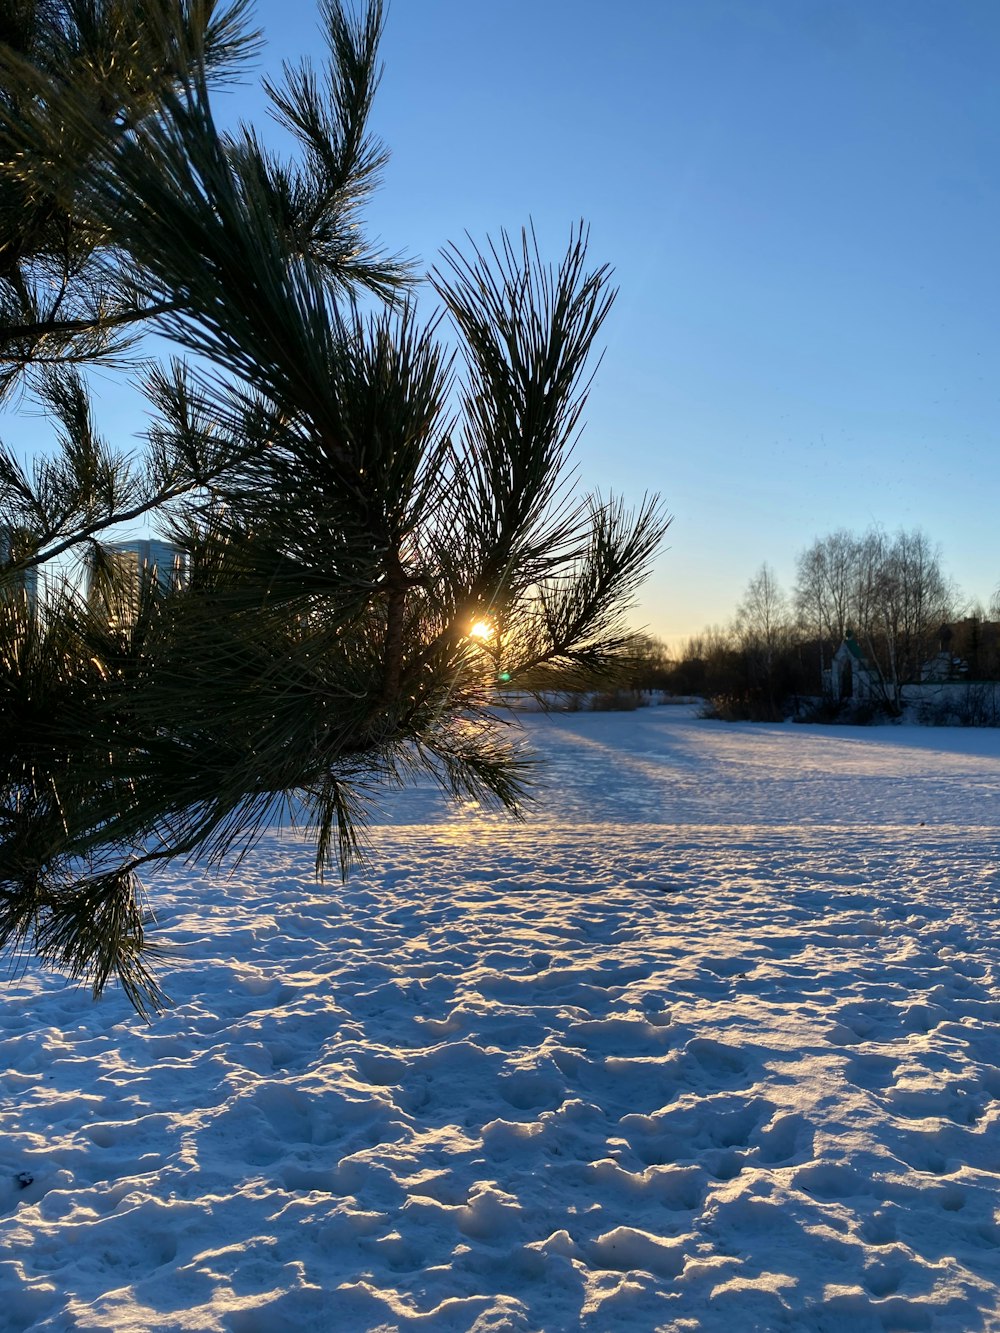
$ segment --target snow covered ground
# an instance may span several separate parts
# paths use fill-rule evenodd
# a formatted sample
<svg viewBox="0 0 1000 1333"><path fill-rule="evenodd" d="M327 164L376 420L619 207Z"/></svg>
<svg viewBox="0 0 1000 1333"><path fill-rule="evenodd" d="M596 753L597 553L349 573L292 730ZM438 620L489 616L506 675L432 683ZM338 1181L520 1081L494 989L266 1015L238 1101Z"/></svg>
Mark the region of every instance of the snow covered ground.
<svg viewBox="0 0 1000 1333"><path fill-rule="evenodd" d="M175 871L154 886L161 932L174 948L162 971L176 1007L147 1028L116 993L99 1003L41 973L8 982L0 1014L0 1329L302 1333L362 1330L773 1333L972 1333L1000 1328L1000 732L726 726L666 706L635 714L525 717L528 736L548 759L541 803L525 826L445 807L428 788L399 793L374 836L375 865L346 887L316 888L305 849L277 835L228 882Z"/></svg>

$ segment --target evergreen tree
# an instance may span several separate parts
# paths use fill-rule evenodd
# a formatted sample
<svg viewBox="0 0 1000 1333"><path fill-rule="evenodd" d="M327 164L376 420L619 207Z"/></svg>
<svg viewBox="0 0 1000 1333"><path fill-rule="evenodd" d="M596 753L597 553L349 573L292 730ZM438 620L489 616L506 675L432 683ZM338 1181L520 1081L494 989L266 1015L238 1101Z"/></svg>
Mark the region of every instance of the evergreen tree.
<svg viewBox="0 0 1000 1333"><path fill-rule="evenodd" d="M572 494L565 470L588 388L587 360L613 297L606 268L588 268L584 229L575 228L559 265L544 264L530 233L445 257L430 279L443 315L421 323L410 270L365 241L358 210L377 180L385 153L365 128L377 81L381 6L374 0L357 16L334 0L322 5L330 62L321 74L304 65L265 85L275 113L298 142L298 158L284 163L263 148L251 127L226 136L214 124L210 91L256 44L243 0L17 0L0 19L0 387L40 396L58 427L58 453L26 470L9 448L0 450L0 514L7 554L0 614L0 945L33 953L101 989L116 976L141 1012L162 1002L148 959L142 868L179 856L240 857L280 812L312 830L318 874L357 855L369 802L416 771L429 771L446 791L518 811L528 772L496 713L499 684L541 691L553 676L602 674L630 645L621 618L667 524L653 499L630 514L618 500ZM81 366L121 363L130 340L151 327L173 339L184 359L146 369L150 448L139 463L108 447L96 429ZM186 554L190 577L168 593L155 575L130 588L99 540L115 523L147 513ZM95 593L87 599L67 583L45 600L28 595L29 570L72 551L88 558Z"/></svg>

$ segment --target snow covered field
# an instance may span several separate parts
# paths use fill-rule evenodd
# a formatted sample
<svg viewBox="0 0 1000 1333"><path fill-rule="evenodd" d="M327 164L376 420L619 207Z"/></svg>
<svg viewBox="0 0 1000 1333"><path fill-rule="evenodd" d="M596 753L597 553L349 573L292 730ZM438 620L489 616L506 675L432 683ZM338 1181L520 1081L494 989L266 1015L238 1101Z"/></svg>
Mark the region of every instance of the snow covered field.
<svg viewBox="0 0 1000 1333"><path fill-rule="evenodd" d="M547 759L543 799L525 827L445 806L426 788L399 793L374 837L375 865L346 888L316 889L305 850L276 836L228 882L172 871L153 890L163 936L174 948L162 971L176 1008L146 1028L117 993L92 1007L86 995L35 973L6 985L0 1047L0 1329L342 1333L357 1330L775 1333L974 1333L1000 1327L1000 732L725 726L667 707L630 714L525 717L525 731Z"/></svg>

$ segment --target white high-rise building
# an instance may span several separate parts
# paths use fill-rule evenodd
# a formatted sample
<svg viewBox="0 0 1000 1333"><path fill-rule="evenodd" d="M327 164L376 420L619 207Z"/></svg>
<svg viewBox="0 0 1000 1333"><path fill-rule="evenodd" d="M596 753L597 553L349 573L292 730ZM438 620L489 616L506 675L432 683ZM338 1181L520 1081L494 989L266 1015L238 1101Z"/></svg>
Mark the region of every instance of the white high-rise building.
<svg viewBox="0 0 1000 1333"><path fill-rule="evenodd" d="M155 579L163 592L175 591L184 585L188 576L187 554L171 543L153 539L138 539L104 545L102 552L113 574L112 586L97 578L95 563L91 564L88 573L87 597L91 604L103 603L112 624L122 626L132 620L137 613L139 592L144 579Z"/></svg>
<svg viewBox="0 0 1000 1333"><path fill-rule="evenodd" d="M26 595L29 605L37 606L39 582L39 572L37 566L29 569L19 571L0 580L0 596L9 591L22 592ZM7 529L0 527L0 568L12 559L13 549L12 533Z"/></svg>

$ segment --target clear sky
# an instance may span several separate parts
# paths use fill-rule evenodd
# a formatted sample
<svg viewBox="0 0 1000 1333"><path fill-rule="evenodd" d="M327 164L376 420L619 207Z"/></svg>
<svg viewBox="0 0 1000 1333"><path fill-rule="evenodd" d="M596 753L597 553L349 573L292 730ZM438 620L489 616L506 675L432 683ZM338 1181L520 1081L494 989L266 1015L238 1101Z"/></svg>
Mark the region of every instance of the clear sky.
<svg viewBox="0 0 1000 1333"><path fill-rule="evenodd" d="M646 489L661 491L675 523L633 621L673 641L730 616L750 575L767 559L789 588L796 554L815 537L838 528L921 526L942 548L944 566L970 598L987 599L1000 580L1000 266L1000 4L995 0L537 0L393 0L383 48L385 71L373 123L393 153L370 217L389 250L403 250L430 267L443 243L534 222L544 249L557 259L575 219L590 222L592 259L613 264L620 295L604 332L605 356L593 388L577 458L582 483L638 500ZM311 0L258 0L258 16L269 42L261 67L319 49Z"/></svg>
<svg viewBox="0 0 1000 1333"><path fill-rule="evenodd" d="M659 490L676 518L637 615L654 632L675 640L730 615L748 578L766 558L790 587L796 554L814 538L837 528L921 526L942 546L944 565L969 597L987 600L1000 577L1000 3L990 0L544 0L394 0L389 9L375 125L394 154L371 217L384 241L432 263L442 243L534 222L545 246L557 257L575 218L590 221L592 257L613 264L620 295L605 331L606 353L588 405L578 459L582 482L638 499L646 488ZM309 0L260 0L258 12L273 53L290 56L315 44L315 21Z"/></svg>

